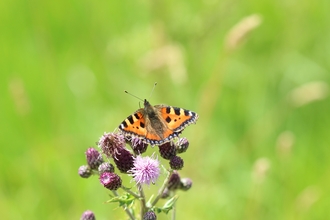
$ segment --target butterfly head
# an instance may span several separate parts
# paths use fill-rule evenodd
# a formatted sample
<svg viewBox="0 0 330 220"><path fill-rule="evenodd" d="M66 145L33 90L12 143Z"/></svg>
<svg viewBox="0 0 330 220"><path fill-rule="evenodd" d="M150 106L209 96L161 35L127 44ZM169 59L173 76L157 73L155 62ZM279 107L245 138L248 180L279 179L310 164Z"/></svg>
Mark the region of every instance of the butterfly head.
<svg viewBox="0 0 330 220"><path fill-rule="evenodd" d="M144 104L145 108L146 106L150 106L150 104L145 98L144 100Z"/></svg>
<svg viewBox="0 0 330 220"><path fill-rule="evenodd" d="M144 110L148 115L152 114L152 115L156 114L154 113L155 111L153 106L151 106L151 105L145 98L144 100Z"/></svg>

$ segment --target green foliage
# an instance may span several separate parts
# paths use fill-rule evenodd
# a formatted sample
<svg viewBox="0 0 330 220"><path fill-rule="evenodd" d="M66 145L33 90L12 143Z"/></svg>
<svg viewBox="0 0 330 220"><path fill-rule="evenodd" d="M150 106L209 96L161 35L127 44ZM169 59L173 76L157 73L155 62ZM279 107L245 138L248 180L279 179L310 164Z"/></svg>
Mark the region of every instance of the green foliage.
<svg viewBox="0 0 330 220"><path fill-rule="evenodd" d="M109 208L107 192L99 183L97 178L81 179L77 173L79 165L85 164L84 151L95 143L104 131L113 131L125 118L139 107L138 100L126 95L124 89L155 104L163 103L196 111L200 116L199 121L182 132L190 140L190 146L184 157L185 166L179 175L193 179L193 186L189 192L179 192L180 198L176 203L177 219L323 219L330 215L328 189L330 184L329 111L330 34L329 19L330 1L263 1L259 0L241 1L188 0L178 1L31 1L3 0L0 4L0 110L0 177L0 211L2 219L78 219L85 209L93 210L97 219L126 219L122 209ZM150 99L149 95L154 81L159 83ZM250 23L237 24L248 16ZM148 195L157 194L151 185ZM161 214L158 219L169 219ZM157 148L147 150L150 154Z"/></svg>
<svg viewBox="0 0 330 220"><path fill-rule="evenodd" d="M118 202L120 207L126 206L130 208L134 203L135 197L128 193L125 193L120 196L116 196L108 195L112 198L106 202L109 203L116 203Z"/></svg>
<svg viewBox="0 0 330 220"><path fill-rule="evenodd" d="M153 208L155 212L159 213L164 212L162 213L168 214L168 212L172 210L175 204L178 199L178 196L174 195L176 196L174 196L168 200L167 201L161 208L159 207L155 207Z"/></svg>

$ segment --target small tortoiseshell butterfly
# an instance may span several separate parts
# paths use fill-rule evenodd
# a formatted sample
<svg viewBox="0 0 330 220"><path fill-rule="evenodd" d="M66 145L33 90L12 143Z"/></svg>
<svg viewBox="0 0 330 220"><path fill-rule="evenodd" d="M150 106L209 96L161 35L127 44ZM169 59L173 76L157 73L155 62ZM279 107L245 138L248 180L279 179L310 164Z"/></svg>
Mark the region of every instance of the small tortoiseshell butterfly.
<svg viewBox="0 0 330 220"><path fill-rule="evenodd" d="M189 125L196 122L198 118L198 114L194 112L181 108L163 105L157 105L153 106L144 98L144 108L139 109L134 113L126 118L119 126L119 128L125 136L132 137L138 137L145 143L153 145L159 145L170 141L174 138L179 136L184 129Z"/></svg>

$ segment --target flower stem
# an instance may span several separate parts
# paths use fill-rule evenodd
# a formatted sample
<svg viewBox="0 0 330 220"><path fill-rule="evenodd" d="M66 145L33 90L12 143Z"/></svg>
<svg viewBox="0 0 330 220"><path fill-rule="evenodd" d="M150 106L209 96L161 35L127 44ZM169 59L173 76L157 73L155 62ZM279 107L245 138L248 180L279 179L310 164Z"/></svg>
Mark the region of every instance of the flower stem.
<svg viewBox="0 0 330 220"><path fill-rule="evenodd" d="M138 195L130 190L129 188L122 186L121 188L125 191L133 196L137 199L141 199L141 196Z"/></svg>
<svg viewBox="0 0 330 220"><path fill-rule="evenodd" d="M127 207L125 204L123 207L124 211L125 211L131 220L135 220L135 218L128 208ZM114 195L118 197L120 195L117 193L118 192L114 190L112 191Z"/></svg>
<svg viewBox="0 0 330 220"><path fill-rule="evenodd" d="M175 220L176 218L176 202L173 206L172 211L172 220Z"/></svg>
<svg viewBox="0 0 330 220"><path fill-rule="evenodd" d="M158 201L161 197L166 187L170 177L173 172L172 168L171 170L169 170L167 175L160 190L159 191L157 196L153 202L152 203L152 207L155 206Z"/></svg>
<svg viewBox="0 0 330 220"><path fill-rule="evenodd" d="M141 207L141 219L142 219L146 211L146 203L145 196L141 183L140 185L138 182L137 187L140 193Z"/></svg>

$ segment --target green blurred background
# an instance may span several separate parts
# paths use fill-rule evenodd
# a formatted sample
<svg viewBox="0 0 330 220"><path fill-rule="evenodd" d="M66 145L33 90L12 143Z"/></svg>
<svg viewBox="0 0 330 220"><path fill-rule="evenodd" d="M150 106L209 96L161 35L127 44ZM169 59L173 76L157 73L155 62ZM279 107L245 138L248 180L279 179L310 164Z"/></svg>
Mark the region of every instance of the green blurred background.
<svg viewBox="0 0 330 220"><path fill-rule="evenodd" d="M92 209L98 219L126 219L124 212L113 204L104 204L108 193L99 183L96 177L82 180L77 173L78 167L85 163L85 150L97 141L104 131L113 131L122 120L137 109L139 101L125 94L124 89L142 98L148 98L154 82L159 82L150 100L153 105L163 103L196 111L200 116L198 123L187 128L183 134L190 140L190 148L183 156L185 164L180 176L192 178L194 185L190 191L181 193L177 205L177 219L326 219L330 214L330 159L329 75L330 67L330 1L316 1L231 1L227 0L179 1L42 1L38 0L0 1L0 103L1 107L0 200L1 219L79 219L83 210ZM158 219L171 219L162 213Z"/></svg>

